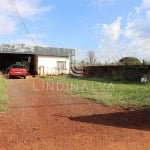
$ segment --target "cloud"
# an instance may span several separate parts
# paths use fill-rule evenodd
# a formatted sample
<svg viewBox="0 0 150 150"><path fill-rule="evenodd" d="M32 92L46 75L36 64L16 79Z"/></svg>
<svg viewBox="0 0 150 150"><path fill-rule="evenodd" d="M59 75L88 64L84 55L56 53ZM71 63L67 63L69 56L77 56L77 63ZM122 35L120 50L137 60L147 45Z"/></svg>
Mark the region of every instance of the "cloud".
<svg viewBox="0 0 150 150"><path fill-rule="evenodd" d="M150 1L148 0L143 0L140 6L141 9L149 9L150 7Z"/></svg>
<svg viewBox="0 0 150 150"><path fill-rule="evenodd" d="M109 24L103 24L102 31L103 37L108 40L116 41L120 35L122 31L121 30L121 26L120 28L121 24L121 19L119 16L116 21L108 25Z"/></svg>
<svg viewBox="0 0 150 150"><path fill-rule="evenodd" d="M124 35L126 38L131 40L130 45L133 50L134 48L134 52L137 57L144 58L150 55L150 1L148 0L143 0L141 4L137 7L138 9L138 13L137 11L133 11L131 16L132 17L128 19L126 26L124 30Z"/></svg>
<svg viewBox="0 0 150 150"><path fill-rule="evenodd" d="M142 38L147 39L149 39L150 37L150 16L143 16L142 18L138 18L138 17L133 20L131 20L128 22L127 23L126 27L124 32L125 36L132 39L139 38L144 39Z"/></svg>
<svg viewBox="0 0 150 150"><path fill-rule="evenodd" d="M1 19L0 24L0 35L5 35L12 34L15 30L16 23L13 19L9 17L4 15L0 15L0 21Z"/></svg>
<svg viewBox="0 0 150 150"><path fill-rule="evenodd" d="M16 23L19 21L18 14L23 18L29 19L34 17L39 16L44 13L52 10L53 7L49 5L50 6L41 6L41 4L42 0L29 0L31 1L24 0L0 0L0 20L1 18L0 27L0 35L11 34L15 32L13 31L17 31L18 24Z"/></svg>
<svg viewBox="0 0 150 150"><path fill-rule="evenodd" d="M3 15L1 14L5 15L3 14L7 15L9 12L10 14L11 8L9 4L8 1L4 0L0 0L0 14Z"/></svg>
<svg viewBox="0 0 150 150"><path fill-rule="evenodd" d="M20 13L22 17L29 17L42 13L49 11L53 9L53 7L49 5L50 6L46 6L42 7L40 6L41 0L33 0L29 1L23 0L16 0L13 2L11 2L12 8L13 9L15 10L13 11L17 11L14 9L17 8L19 13Z"/></svg>
<svg viewBox="0 0 150 150"><path fill-rule="evenodd" d="M115 59L116 59L120 58L120 54L118 53L118 49L120 49L124 46L121 44L118 45L119 39L122 34L121 23L122 19L121 17L117 17L117 19L115 21L110 24L103 24L102 27L100 35L100 42L99 46L100 52L100 57L99 55L101 62L110 61L108 62L115 61Z"/></svg>
<svg viewBox="0 0 150 150"><path fill-rule="evenodd" d="M139 7L136 7L134 11L130 13L130 15L128 17L128 21L127 21L124 33L127 38L135 39L138 38L145 39L149 39L150 37L150 1L148 0L143 0L143 1ZM144 9L145 8L147 9Z"/></svg>
<svg viewBox="0 0 150 150"><path fill-rule="evenodd" d="M121 57L128 56L133 56L137 57L141 59L147 58L150 54L150 1L148 0L143 0L140 5L135 7L132 12L129 12L128 16L125 18L116 17L118 18L113 22L109 24L103 24L101 30L102 30L102 34L100 34L100 43L99 45L101 57L105 55L107 60L111 59L112 61L120 59ZM126 21L125 25L122 23Z"/></svg>

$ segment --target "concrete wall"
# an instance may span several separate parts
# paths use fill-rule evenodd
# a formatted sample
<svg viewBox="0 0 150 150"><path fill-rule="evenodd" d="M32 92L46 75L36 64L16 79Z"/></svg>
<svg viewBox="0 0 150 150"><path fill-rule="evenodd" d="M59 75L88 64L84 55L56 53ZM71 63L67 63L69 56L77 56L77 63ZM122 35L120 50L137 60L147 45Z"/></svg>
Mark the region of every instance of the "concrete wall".
<svg viewBox="0 0 150 150"><path fill-rule="evenodd" d="M65 74L69 74L69 58L67 57L60 57L44 56L38 56L38 75L43 75L41 76L48 75L58 75L63 73ZM58 67L57 62L60 61L65 61L66 63L66 69L58 69Z"/></svg>

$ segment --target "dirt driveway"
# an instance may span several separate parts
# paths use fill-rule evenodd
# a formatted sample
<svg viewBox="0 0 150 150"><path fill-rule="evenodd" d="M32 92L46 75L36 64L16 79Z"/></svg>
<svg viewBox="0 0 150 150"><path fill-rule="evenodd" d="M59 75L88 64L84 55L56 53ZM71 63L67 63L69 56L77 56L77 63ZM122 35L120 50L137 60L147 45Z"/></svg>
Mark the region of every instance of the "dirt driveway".
<svg viewBox="0 0 150 150"><path fill-rule="evenodd" d="M8 80L8 93L10 100L8 106L8 112L5 114L0 114L0 150L150 150L150 110L136 111L126 111L119 108L107 108L89 101L66 94L58 84L51 84L44 83L36 79L29 79L25 80L21 79L15 79L11 80Z"/></svg>

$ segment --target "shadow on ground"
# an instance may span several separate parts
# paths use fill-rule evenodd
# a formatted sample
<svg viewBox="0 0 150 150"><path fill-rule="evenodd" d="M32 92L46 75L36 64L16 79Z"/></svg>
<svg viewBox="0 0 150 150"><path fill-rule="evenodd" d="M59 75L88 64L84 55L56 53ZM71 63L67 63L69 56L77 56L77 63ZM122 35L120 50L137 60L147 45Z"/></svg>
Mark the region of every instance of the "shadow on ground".
<svg viewBox="0 0 150 150"><path fill-rule="evenodd" d="M73 117L69 117L70 120L75 121L90 123L100 125L112 126L125 128L134 129L149 131L150 131L150 109L145 109L143 110L130 111L124 112L110 113L106 114L102 114L86 116Z"/></svg>

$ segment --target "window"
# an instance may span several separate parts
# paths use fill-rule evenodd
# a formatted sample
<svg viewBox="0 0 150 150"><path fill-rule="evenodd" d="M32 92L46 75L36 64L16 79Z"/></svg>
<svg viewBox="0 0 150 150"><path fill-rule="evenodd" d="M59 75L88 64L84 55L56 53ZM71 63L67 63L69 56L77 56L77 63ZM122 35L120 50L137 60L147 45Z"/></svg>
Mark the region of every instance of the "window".
<svg viewBox="0 0 150 150"><path fill-rule="evenodd" d="M57 66L58 70L66 70L66 61L57 61Z"/></svg>

